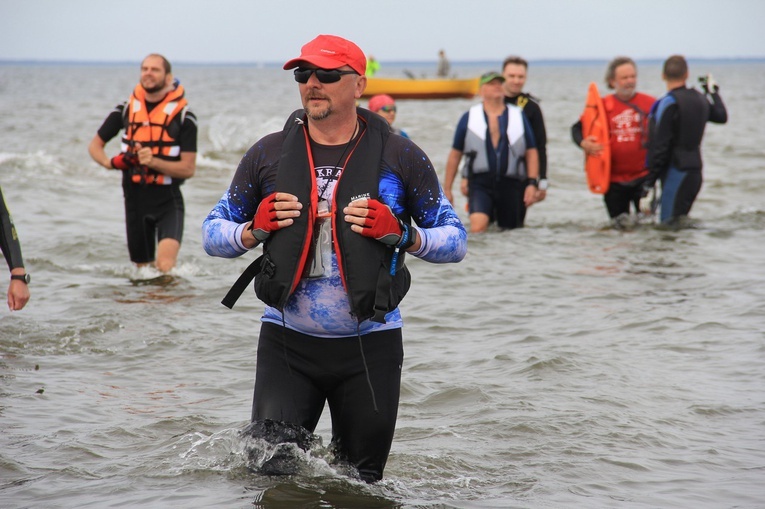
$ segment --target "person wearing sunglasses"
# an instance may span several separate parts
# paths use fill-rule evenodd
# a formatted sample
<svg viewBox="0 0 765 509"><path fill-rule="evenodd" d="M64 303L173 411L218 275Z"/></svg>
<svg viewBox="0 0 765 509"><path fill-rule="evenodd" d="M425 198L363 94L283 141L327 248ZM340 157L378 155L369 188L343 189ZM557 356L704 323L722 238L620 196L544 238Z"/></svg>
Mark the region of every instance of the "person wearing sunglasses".
<svg viewBox="0 0 765 509"><path fill-rule="evenodd" d="M369 98L368 108L369 110L378 114L384 118L390 125L393 133L409 138L409 136L402 130L392 125L396 119L397 107L393 98L386 94L379 94Z"/></svg>
<svg viewBox="0 0 765 509"><path fill-rule="evenodd" d="M254 277L256 295L266 304L258 337L257 360L250 435L280 444L289 436L313 434L326 403L332 416L332 449L336 462L350 466L366 483L382 479L395 430L403 356L401 315L398 306L412 282L405 261L407 254L435 263L460 262L467 252L467 234L455 210L442 193L433 166L425 153L408 139L391 134L387 121L356 104L366 86L366 57L355 43L334 35L320 35L303 46L300 55L283 65L293 71L303 108L290 114L283 130L261 138L244 155L230 185L203 223L203 245L208 255L235 258L260 245L264 252L242 275L222 301L230 308ZM252 467L264 473L290 472L289 449L277 447L283 453Z"/></svg>

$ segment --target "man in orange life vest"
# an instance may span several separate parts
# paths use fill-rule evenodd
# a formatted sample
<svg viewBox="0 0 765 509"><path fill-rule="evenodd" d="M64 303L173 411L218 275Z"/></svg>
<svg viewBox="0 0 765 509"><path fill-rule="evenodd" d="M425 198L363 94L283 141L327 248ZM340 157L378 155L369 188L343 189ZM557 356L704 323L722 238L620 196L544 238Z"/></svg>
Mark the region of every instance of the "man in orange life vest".
<svg viewBox="0 0 765 509"><path fill-rule="evenodd" d="M609 63L605 78L608 88L613 89L614 93L603 98L605 108L609 121L611 157L611 173L609 189L603 197L609 216L613 221L622 214L630 214L630 203L634 205L635 212L639 212L639 204L642 193L642 184L649 172L646 166L648 127L648 114L656 98L636 91L637 77L637 68L634 61L627 57L616 57ZM593 137L583 138L581 120L572 126L571 132L574 143L588 153L596 154L602 150L602 146Z"/></svg>
<svg viewBox="0 0 765 509"><path fill-rule="evenodd" d="M169 272L176 264L183 232L184 216L184 203L180 188L184 181L194 175L196 162L197 122L193 113L189 111L183 87L173 78L170 61L158 54L150 54L141 63L140 81L126 103L117 106L108 116L89 145L89 153L94 160L105 168L121 170L125 206L128 248L131 260L139 266L153 264L162 272ZM120 154L110 158L105 152L105 144L124 130Z"/></svg>

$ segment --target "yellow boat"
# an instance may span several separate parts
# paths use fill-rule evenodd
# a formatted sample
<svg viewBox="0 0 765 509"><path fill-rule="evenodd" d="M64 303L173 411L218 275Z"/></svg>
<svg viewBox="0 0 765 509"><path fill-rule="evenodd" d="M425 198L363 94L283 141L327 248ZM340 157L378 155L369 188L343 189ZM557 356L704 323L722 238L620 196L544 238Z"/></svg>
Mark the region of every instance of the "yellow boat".
<svg viewBox="0 0 765 509"><path fill-rule="evenodd" d="M435 99L458 98L472 98L478 93L479 85L479 78L459 79L403 79L367 77L367 86L362 97L369 97L379 94L386 94L391 96L395 99Z"/></svg>

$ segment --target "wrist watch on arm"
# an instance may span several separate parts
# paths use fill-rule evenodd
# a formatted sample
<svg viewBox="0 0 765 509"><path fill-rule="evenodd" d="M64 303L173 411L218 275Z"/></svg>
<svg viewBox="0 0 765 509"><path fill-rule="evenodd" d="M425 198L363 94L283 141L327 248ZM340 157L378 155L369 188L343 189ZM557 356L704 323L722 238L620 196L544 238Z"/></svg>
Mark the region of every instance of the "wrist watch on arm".
<svg viewBox="0 0 765 509"><path fill-rule="evenodd" d="M22 275L17 275L11 274L11 280L18 280L22 281L26 284L28 285L30 283L31 279L30 274L26 273Z"/></svg>
<svg viewBox="0 0 765 509"><path fill-rule="evenodd" d="M527 188L529 186L539 187L539 180L536 178L527 178L526 180L526 184Z"/></svg>
<svg viewBox="0 0 765 509"><path fill-rule="evenodd" d="M548 180L545 178L543 178L539 180L538 185L538 189L543 191L548 189L549 183L548 185Z"/></svg>

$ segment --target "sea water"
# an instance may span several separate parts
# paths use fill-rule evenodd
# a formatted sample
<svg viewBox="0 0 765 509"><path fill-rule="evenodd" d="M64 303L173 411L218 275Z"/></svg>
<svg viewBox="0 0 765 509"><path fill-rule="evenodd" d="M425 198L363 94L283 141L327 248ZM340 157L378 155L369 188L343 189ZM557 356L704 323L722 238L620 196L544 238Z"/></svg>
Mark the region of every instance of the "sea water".
<svg viewBox="0 0 765 509"><path fill-rule="evenodd" d="M532 64L527 89L540 98L547 126L550 187L547 199L529 209L526 229L470 236L467 259L457 265L433 265L408 257L414 285L403 303L405 358L398 425L384 480L370 487L333 468L327 450L331 425L326 410L316 432L323 443L300 455L300 472L288 477L261 476L248 469L248 454L258 445L240 434L249 420L261 304L249 290L232 311L219 304L229 287L257 252L232 260L207 257L201 247L201 222L228 186L241 155L260 137L279 128L301 101L291 74L275 67L175 65L200 124L197 174L182 187L187 205L185 236L175 277L143 283L159 274L131 267L126 249L120 176L91 162L86 148L110 109L127 98L138 78L138 66L0 65L0 182L21 238L33 298L22 312L0 312L0 504L4 508L166 507L203 508L506 508L510 507L753 508L765 506L765 106L756 84L765 82L765 62L691 62L692 75L714 73L729 111L728 126L708 125L704 143L704 186L691 214L691 227L677 231L645 225L611 229L601 197L587 192L581 154L568 133L581 112L588 82L601 81L606 63ZM442 178L457 119L475 100L398 101L398 124L427 152ZM639 64L639 90L655 95L663 94L659 63ZM478 75L495 65L454 67L462 76ZM380 74L403 77L405 66L387 66ZM455 204L466 222L463 196Z"/></svg>

